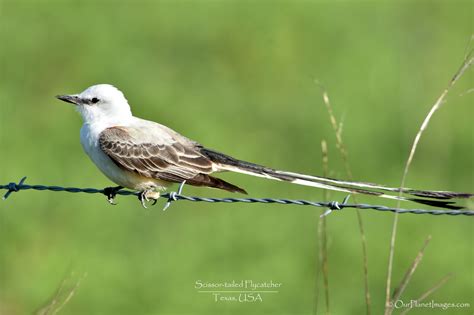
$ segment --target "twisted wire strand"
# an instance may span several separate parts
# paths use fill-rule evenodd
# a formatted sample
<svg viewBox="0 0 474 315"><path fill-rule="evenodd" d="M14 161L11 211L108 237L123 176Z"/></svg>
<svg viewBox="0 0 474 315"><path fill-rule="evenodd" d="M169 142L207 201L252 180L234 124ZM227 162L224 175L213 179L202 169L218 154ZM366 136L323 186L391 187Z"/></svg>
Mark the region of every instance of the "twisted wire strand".
<svg viewBox="0 0 474 315"><path fill-rule="evenodd" d="M172 202L182 200L194 202L223 203L259 203L272 204L295 205L320 207L329 209L322 215L326 215L335 210L341 210L345 208L355 208L363 210L372 210L388 212L439 215L457 215L474 216L474 210L455 210L427 209L406 209L389 207L380 205L364 204L347 204L348 197L346 197L342 203L336 201L324 202L319 202L304 200L299 200L275 198L219 198L201 197L181 195L180 193L183 183L178 193L174 192L161 194L160 198L167 199L168 205ZM22 190L31 190L78 193L99 194L104 194L104 189L68 187L24 184L26 177L23 177L18 184L13 182L5 185L0 185L0 190L8 190L2 199L6 200L13 192L18 192ZM118 190L117 195L127 196L131 195L138 196L140 193L128 190Z"/></svg>

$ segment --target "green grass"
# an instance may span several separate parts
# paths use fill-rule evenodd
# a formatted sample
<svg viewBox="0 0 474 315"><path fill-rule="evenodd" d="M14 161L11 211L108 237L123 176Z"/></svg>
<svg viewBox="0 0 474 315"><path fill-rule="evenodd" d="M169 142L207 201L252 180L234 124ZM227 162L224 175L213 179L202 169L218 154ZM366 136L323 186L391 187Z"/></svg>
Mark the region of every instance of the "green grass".
<svg viewBox="0 0 474 315"><path fill-rule="evenodd" d="M163 123L207 146L250 161L282 169L317 174L322 174L320 141L328 140L331 177L346 177L316 78L327 88L337 118L344 120L344 138L355 179L398 186L410 146L424 117L459 65L472 32L472 9L469 1L371 2L218 2L208 1L152 2L4 1L0 3L0 166L0 184L15 181L26 175L29 183L99 188L111 185L82 152L79 142L80 118L72 107L53 99L56 94L79 92L94 83L112 83L124 91L136 115ZM320 211L307 207L268 205L175 203L163 214L161 205L145 211L134 198L118 197L119 206L109 206L103 196L30 191L15 193L0 205L0 314L26 314L38 309L51 297L71 271L88 274L60 314L312 314L316 290L314 282L318 258L317 217ZM419 267L402 298L407 300L417 297L451 271L456 276L431 297L438 302L473 302L473 221L467 217L401 215L395 253L393 283L398 284L428 234L433 236ZM421 141L406 182L409 187L473 192L473 93L462 94L472 88L473 74L470 69L448 96L447 104L435 115ZM328 216L329 285L332 314L360 314L365 312L362 258L359 232L355 213L349 210ZM364 212L373 314L379 314L383 308L392 213ZM283 283L279 294L265 296L262 303L215 303L210 296L199 294L193 287L196 280L216 282L234 279L272 280ZM318 190L232 174L221 175L248 190L251 196L321 200L324 194ZM185 186L185 194L217 197L229 194ZM393 203L360 197L357 202ZM432 309L416 309L413 314L430 314ZM452 313L471 314L471 309L454 309ZM332 193L330 197L342 201L343 195ZM319 314L324 312L321 296Z"/></svg>

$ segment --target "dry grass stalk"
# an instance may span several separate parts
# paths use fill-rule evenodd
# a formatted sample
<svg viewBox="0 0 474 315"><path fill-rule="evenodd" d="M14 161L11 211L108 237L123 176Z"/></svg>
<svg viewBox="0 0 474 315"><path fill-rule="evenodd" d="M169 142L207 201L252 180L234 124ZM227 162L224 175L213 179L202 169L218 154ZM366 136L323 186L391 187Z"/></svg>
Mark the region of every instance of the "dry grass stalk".
<svg viewBox="0 0 474 315"><path fill-rule="evenodd" d="M81 281L88 275L85 273L81 276L74 282L72 286L66 285L71 281L74 276L74 272L72 272L63 279L59 287L53 296L45 303L46 305L42 307L33 314L38 315L54 315L58 313L72 298L80 285Z"/></svg>
<svg viewBox="0 0 474 315"><path fill-rule="evenodd" d="M441 287L454 276L451 274L449 274L444 277L432 287L427 291L420 296L417 300L414 301L418 302L421 302ZM407 313L413 308L406 308L400 315L408 314Z"/></svg>
<svg viewBox="0 0 474 315"><path fill-rule="evenodd" d="M433 115L443 104L448 93L465 72L474 62L473 49L471 49L466 55L463 62L458 70L450 81L448 85L436 101L425 118L419 130L416 135L410 151L410 153L405 166L400 186L400 192L405 186L406 178L420 139L423 133L426 129ZM394 216L394 221L392 227L392 233L390 242L390 246L388 266L386 285L385 315L391 314L393 310L393 303L390 303L391 277L392 276L393 262L396 234L398 223L398 212ZM400 207L400 201L398 201L397 207Z"/></svg>
<svg viewBox="0 0 474 315"><path fill-rule="evenodd" d="M315 83L318 85L322 92L323 97L323 101L325 105L328 112L331 124L336 136L336 146L340 153L342 157L347 176L349 180L354 180L350 167L348 160L348 153L346 148L342 139L342 130L343 126L342 122L338 123L333 111L328 94L324 87L320 83L316 81ZM370 309L371 301L368 278L368 263L367 244L364 227L363 223L362 216L359 209L356 209L356 212L358 223L361 239L362 250L363 254L363 265L364 279L365 293L366 311L367 315L370 315ZM353 200L356 200L355 195ZM327 177L327 174L323 175Z"/></svg>
<svg viewBox="0 0 474 315"><path fill-rule="evenodd" d="M392 301L396 301L399 299L406 288L413 275L422 259L424 254L424 252L431 239L431 235L429 235L426 239L422 247L418 253L412 264L405 274L399 286L394 292L393 296Z"/></svg>
<svg viewBox="0 0 474 315"><path fill-rule="evenodd" d="M318 227L319 251L319 265L323 275L323 282L324 286L325 298L326 314L330 314L329 284L328 260L327 243L327 227L326 216L319 216ZM328 161L328 155L327 144L325 140L322 140L321 143L322 156L323 172L324 176L327 176L329 172ZM324 199L327 200L329 199L328 191L324 190ZM316 312L317 314L317 307Z"/></svg>

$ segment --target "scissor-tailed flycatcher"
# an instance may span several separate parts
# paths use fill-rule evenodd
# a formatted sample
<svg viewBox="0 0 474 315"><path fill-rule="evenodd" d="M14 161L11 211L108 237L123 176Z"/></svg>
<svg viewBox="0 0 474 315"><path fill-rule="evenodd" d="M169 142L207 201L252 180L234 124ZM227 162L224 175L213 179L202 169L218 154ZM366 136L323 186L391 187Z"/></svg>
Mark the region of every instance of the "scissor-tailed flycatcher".
<svg viewBox="0 0 474 315"><path fill-rule="evenodd" d="M217 172L230 171L303 185L344 192L364 194L393 199L409 200L425 204L450 208L460 208L447 201L453 198L469 198L474 194L443 191L423 191L403 188L402 193L416 197L398 197L399 189L370 183L352 182L277 170L263 166L243 161L207 148L158 123L141 119L133 116L129 104L121 91L110 84L93 85L80 94L56 96L63 101L75 104L84 121L80 134L81 143L85 151L101 171L111 180L119 185L118 189L125 187L140 191L140 199L143 205L150 199L159 199L159 192L173 183L185 182L190 185L211 187L233 192L247 193L244 189L210 175ZM116 191L111 191L109 201L113 200Z"/></svg>

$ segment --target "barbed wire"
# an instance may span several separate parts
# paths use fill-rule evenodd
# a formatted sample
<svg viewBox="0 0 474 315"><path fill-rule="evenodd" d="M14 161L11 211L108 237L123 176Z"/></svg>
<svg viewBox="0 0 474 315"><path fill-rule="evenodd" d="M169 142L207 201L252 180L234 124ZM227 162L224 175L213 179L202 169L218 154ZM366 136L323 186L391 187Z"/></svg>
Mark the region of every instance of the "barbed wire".
<svg viewBox="0 0 474 315"><path fill-rule="evenodd" d="M317 202L305 200L284 199L276 198L215 198L190 196L182 195L181 192L184 182L180 185L179 192L164 193L160 197L168 200L164 210L173 202L182 200L194 202L225 203L256 203L273 204L294 205L311 206L325 208L327 209L323 216L327 215L334 210L341 210L345 208L355 208L363 210L373 210L386 212L419 214L442 215L457 215L474 216L474 210L461 210L421 209L410 209L396 208L379 205L363 204L347 204L350 194L340 203L336 201L324 202ZM52 191L57 192L100 194L108 195L105 189L69 187L38 185L32 185L24 184L26 177L23 177L18 183L12 182L5 185L0 185L0 190L7 190L3 198L4 201L14 192L25 190ZM128 196L132 195L138 197L140 193L128 190L120 190L115 193L118 195Z"/></svg>

